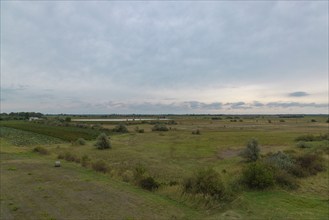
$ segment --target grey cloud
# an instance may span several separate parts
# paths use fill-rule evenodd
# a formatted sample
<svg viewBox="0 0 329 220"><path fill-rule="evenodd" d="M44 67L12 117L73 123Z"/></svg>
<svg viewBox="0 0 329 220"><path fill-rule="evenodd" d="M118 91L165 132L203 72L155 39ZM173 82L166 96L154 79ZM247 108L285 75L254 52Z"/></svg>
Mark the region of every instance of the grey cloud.
<svg viewBox="0 0 329 220"><path fill-rule="evenodd" d="M303 97L311 95L307 93L302 91L296 91L298 92L293 92L288 94L288 96L293 97Z"/></svg>
<svg viewBox="0 0 329 220"><path fill-rule="evenodd" d="M328 107L328 104L324 104L310 103L292 102L269 102L271 103L267 103L266 106L272 108L285 108L296 107L301 108L305 107L322 108Z"/></svg>

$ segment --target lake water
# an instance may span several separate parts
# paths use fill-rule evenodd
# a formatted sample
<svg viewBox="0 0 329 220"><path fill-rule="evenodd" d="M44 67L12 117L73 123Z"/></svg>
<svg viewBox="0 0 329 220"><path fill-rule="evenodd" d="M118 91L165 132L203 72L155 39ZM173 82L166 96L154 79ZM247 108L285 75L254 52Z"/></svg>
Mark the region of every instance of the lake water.
<svg viewBox="0 0 329 220"><path fill-rule="evenodd" d="M159 120L163 121L165 120L169 120L171 119L167 119L161 118L162 119L150 118L138 118L134 119L130 118L129 119L125 118L120 118L118 119L72 119L72 121L83 122L116 122L133 121L150 121Z"/></svg>

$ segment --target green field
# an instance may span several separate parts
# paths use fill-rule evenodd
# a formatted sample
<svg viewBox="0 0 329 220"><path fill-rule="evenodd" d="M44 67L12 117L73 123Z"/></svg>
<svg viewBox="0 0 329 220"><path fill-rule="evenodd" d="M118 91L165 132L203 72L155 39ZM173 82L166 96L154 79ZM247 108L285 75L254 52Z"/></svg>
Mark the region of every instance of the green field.
<svg viewBox="0 0 329 220"><path fill-rule="evenodd" d="M327 139L309 142L306 148L297 147L295 139L302 135L310 134L316 136L328 134L327 116L307 116L303 118L279 118L275 116L263 116L259 117L241 116L235 121L222 115L220 120L212 120L210 116L172 116L176 123L168 125L169 131L165 132L152 131L153 125L145 123L136 124L128 126L129 133L111 135L112 150L97 150L94 145L97 131L87 128L59 127L27 122L1 122L1 219L328 219L329 192L328 175L329 148ZM298 189L286 189L276 185L263 190L254 190L244 187L234 190L229 200L215 200L206 196L183 193L183 181L201 168L210 167L219 173L227 190L238 185L238 180L243 170L248 164L239 155L251 138L256 138L260 144L261 158L279 151L286 152L292 155L319 154L324 158L326 170L310 176L297 179L299 185ZM160 185L158 189L153 191L145 190L135 184L133 173L140 167L144 169L145 175L153 177ZM92 164L100 160L104 161L108 170L104 173L94 171ZM62 167L55 168L54 163L59 155L70 154L74 158L70 161L61 158ZM88 140L86 145L74 145L65 141L75 140L82 137ZM35 146L42 146L48 150L50 154L44 155L33 152ZM116 124L102 123L103 128L112 129ZM88 165L82 166L82 158L88 156ZM144 129L144 133L135 132L137 125L139 129ZM200 135L191 134L197 129L201 131ZM16 134L20 142L14 142ZM310 122L313 118L317 122Z"/></svg>

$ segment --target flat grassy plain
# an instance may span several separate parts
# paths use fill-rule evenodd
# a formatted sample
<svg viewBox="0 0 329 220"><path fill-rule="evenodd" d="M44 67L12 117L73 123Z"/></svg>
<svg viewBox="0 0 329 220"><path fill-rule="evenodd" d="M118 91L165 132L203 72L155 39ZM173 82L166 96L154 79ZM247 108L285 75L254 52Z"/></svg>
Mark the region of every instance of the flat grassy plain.
<svg viewBox="0 0 329 220"><path fill-rule="evenodd" d="M328 141L313 141L308 148L297 148L295 138L306 134L319 135L328 134L327 116L306 116L302 118L279 118L275 116L252 117L240 116L237 120L221 116L222 120L212 120L210 116L172 116L176 123L166 126L171 129L165 133L152 131L153 125L146 123L128 125L129 133L122 134L116 133L110 134L113 149L105 150L97 150L94 146L95 140L91 138L86 145L72 145L65 136L59 141L61 133L71 132L63 127L47 127L47 133L42 131L42 125L26 122L1 122L1 129L7 133L1 135L1 219L328 219L329 214ZM283 151L298 155L307 152L321 154L325 159L327 171L305 178L298 179L300 187L294 191L275 187L260 191L244 189L228 202L217 202L200 197L182 193L182 182L197 170L203 167L212 167L220 174L225 185L232 185L241 174L245 164L239 154L250 138L256 138L260 143L261 155ZM100 160L106 161L109 170L105 173L96 172L90 166L82 167L80 162L69 162L61 159L62 167L55 168L54 163L58 155L68 152L79 159L87 155L91 163ZM135 171L137 167L143 167L146 173L156 179L160 184L160 188L152 192L142 189L134 184L131 174ZM13 132L27 141L32 138L39 140L23 146L13 141ZM32 151L35 146L42 146L50 152L46 155L41 155ZM111 129L115 127L115 123L101 123L104 128ZM200 129L201 135L193 135L192 131ZM139 129L144 129L144 133L135 132L137 125ZM84 137L76 134L75 138ZM20 134L27 131L31 133Z"/></svg>

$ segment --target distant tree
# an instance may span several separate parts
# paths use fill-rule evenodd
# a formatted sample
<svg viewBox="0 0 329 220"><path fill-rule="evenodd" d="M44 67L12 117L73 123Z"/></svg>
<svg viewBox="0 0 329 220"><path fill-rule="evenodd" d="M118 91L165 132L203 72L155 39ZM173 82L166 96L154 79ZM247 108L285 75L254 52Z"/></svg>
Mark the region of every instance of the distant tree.
<svg viewBox="0 0 329 220"><path fill-rule="evenodd" d="M71 122L71 117L66 117L65 120L67 122Z"/></svg>
<svg viewBox="0 0 329 220"><path fill-rule="evenodd" d="M260 149L258 145L258 141L257 140L253 138L254 139L249 140L245 149L242 151L241 156L247 160L248 161L257 161L259 157L260 151Z"/></svg>
<svg viewBox="0 0 329 220"><path fill-rule="evenodd" d="M109 139L105 133L101 133L97 138L97 140L95 145L97 148L98 149L110 149L112 147L111 144L110 140Z"/></svg>

